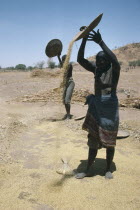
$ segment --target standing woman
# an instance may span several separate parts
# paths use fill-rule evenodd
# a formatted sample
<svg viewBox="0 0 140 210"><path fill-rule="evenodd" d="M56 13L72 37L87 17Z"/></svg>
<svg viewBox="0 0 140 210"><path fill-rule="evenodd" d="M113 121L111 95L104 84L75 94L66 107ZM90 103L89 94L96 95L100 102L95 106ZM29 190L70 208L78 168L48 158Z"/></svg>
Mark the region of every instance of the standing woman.
<svg viewBox="0 0 140 210"><path fill-rule="evenodd" d="M75 85L74 81L73 80L72 73L73 67L71 63L69 63L67 68L66 70L65 81L66 79L65 86L63 92L63 103L65 106L66 112L66 116L65 114L64 119L71 119L70 108L71 110L71 105L70 105L73 92ZM66 57L68 55L63 55L62 58L62 62L59 58L60 66L63 67L64 61L65 63Z"/></svg>
<svg viewBox="0 0 140 210"><path fill-rule="evenodd" d="M66 113L66 114L63 119L71 119L70 109L71 107L70 105L71 99L75 84L72 77L72 72L73 68L72 64L68 62L66 66L65 64L65 69L63 77L63 81L61 85L62 85L63 89L63 104L65 105ZM62 50L62 42L58 39L52 39L47 45L45 49L45 54L50 58L57 56L60 64L60 67L62 68L64 67L65 59L66 61L68 60L69 56L65 55L62 56L62 61L60 57ZM67 60L66 59L67 57Z"/></svg>
<svg viewBox="0 0 140 210"><path fill-rule="evenodd" d="M86 171L76 174L76 178L83 178L89 175L89 170L95 159L99 148L106 148L106 157L107 165L106 169L105 178L113 178L111 167L115 151L116 140L118 129L119 124L118 103L116 92L118 82L120 73L120 66L118 61L114 53L110 50L102 39L99 29L97 32L93 31L85 38L83 38L78 54L77 60L79 64L87 70L94 74L95 82L95 95L91 94L87 98L86 104L88 104L88 109L86 117L84 122L82 128L88 132L88 143L89 148L88 161ZM103 49L96 56L96 62L91 62L84 58L84 53L87 40L93 41L99 45Z"/></svg>

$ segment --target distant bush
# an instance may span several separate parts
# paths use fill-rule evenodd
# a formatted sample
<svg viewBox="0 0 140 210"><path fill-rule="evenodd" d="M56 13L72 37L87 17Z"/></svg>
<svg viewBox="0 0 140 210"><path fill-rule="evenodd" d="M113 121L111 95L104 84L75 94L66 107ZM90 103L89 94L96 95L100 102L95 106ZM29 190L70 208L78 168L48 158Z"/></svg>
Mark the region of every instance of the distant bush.
<svg viewBox="0 0 140 210"><path fill-rule="evenodd" d="M28 71L32 71L34 68L35 67L29 66L27 68Z"/></svg>
<svg viewBox="0 0 140 210"><path fill-rule="evenodd" d="M12 66L9 67L8 67L5 69L13 70L16 68Z"/></svg>
<svg viewBox="0 0 140 210"><path fill-rule="evenodd" d="M22 64L19 64L15 66L15 69L20 70L25 70L26 69L26 65Z"/></svg>
<svg viewBox="0 0 140 210"><path fill-rule="evenodd" d="M140 66L140 60L134 60L136 61L131 61L129 62L129 66L132 67Z"/></svg>
<svg viewBox="0 0 140 210"><path fill-rule="evenodd" d="M137 66L140 66L140 60L137 60L136 63Z"/></svg>
<svg viewBox="0 0 140 210"><path fill-rule="evenodd" d="M48 67L52 69L55 68L55 62L50 62Z"/></svg>
<svg viewBox="0 0 140 210"><path fill-rule="evenodd" d="M120 66L124 63L121 61L119 61Z"/></svg>
<svg viewBox="0 0 140 210"><path fill-rule="evenodd" d="M50 58L49 58L47 63L49 68L53 69L54 67L55 69L55 62L52 62L54 61Z"/></svg>
<svg viewBox="0 0 140 210"><path fill-rule="evenodd" d="M45 62L46 61L40 61L36 64L36 68L43 69Z"/></svg>
<svg viewBox="0 0 140 210"><path fill-rule="evenodd" d="M135 67L136 66L136 62L134 61L130 61L129 64L130 67Z"/></svg>
<svg viewBox="0 0 140 210"><path fill-rule="evenodd" d="M60 68L61 68L61 64L60 63L57 65L54 66Z"/></svg>

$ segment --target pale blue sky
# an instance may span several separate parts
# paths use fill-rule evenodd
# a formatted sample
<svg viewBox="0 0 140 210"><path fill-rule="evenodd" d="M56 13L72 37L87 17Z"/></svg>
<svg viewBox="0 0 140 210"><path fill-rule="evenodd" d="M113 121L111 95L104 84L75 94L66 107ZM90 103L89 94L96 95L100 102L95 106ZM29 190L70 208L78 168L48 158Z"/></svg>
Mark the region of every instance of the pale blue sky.
<svg viewBox="0 0 140 210"><path fill-rule="evenodd" d="M73 0L69 1L65 0L0 0L0 66L5 67L10 66L14 66L20 63L33 66L38 62L43 60L47 62L47 57L45 54L45 47L50 40L56 38L61 40L63 44L63 48L62 55L67 53L69 43L78 32L80 27L84 25L89 25L92 20L102 13L103 13L103 17L99 25L95 29L96 31L99 27L103 39L112 50L115 46L119 47L133 42L140 42L140 0L84 0ZM87 57L94 55L100 50L100 47L94 43L88 42L85 55ZM81 39L74 44L71 57L71 61L76 61L77 54L81 41ZM52 59L57 63L57 58Z"/></svg>

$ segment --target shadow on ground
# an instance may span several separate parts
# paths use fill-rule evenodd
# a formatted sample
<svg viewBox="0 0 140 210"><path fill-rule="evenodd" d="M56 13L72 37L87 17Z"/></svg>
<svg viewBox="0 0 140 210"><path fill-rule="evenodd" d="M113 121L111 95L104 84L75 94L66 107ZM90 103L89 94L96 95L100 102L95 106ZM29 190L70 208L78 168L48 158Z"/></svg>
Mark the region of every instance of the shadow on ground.
<svg viewBox="0 0 140 210"><path fill-rule="evenodd" d="M61 175L60 179L57 180L52 183L52 186L55 187L59 187L63 185L67 180L73 177L73 175Z"/></svg>
<svg viewBox="0 0 140 210"><path fill-rule="evenodd" d="M96 158L94 164L94 166L93 164L89 172L90 176L89 174L90 177L98 175L103 176L105 175L106 169L106 160L101 158ZM81 162L77 168L78 169L74 169L75 174L76 173L80 173L85 171L86 169L87 164L87 160L80 160L80 162ZM113 161L111 169L112 173L115 171L116 171L116 166L114 162Z"/></svg>

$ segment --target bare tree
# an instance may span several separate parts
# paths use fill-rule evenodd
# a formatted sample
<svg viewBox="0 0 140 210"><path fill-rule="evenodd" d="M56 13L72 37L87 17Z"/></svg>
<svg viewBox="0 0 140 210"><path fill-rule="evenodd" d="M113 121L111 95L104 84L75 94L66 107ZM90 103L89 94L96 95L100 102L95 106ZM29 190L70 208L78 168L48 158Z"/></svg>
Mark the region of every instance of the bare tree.
<svg viewBox="0 0 140 210"><path fill-rule="evenodd" d="M51 69L55 68L55 63L52 58L48 58L47 64L49 68L53 68Z"/></svg>
<svg viewBox="0 0 140 210"><path fill-rule="evenodd" d="M37 63L36 66L37 68L42 69L45 63L45 61L41 61Z"/></svg>

